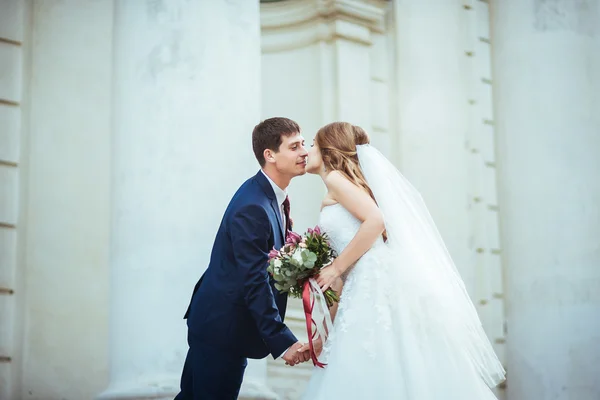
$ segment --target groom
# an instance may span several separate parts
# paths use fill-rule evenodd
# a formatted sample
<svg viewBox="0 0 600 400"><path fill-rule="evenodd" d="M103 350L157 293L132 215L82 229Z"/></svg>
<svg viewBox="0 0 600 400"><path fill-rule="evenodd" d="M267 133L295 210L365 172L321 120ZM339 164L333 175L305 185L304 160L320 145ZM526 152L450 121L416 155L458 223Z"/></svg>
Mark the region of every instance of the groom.
<svg viewBox="0 0 600 400"><path fill-rule="evenodd" d="M274 281L267 275L268 253L274 247L278 249L284 245L287 231L291 230L291 220L289 216L289 201L285 191L292 178L305 174L307 155L298 123L286 118L270 118L258 124L252 134L253 151L261 167L257 174L242 184L228 205L215 239L208 268L195 286L191 302L183 319L187 318L189 347L181 379L181 390L174 400L237 399L248 358L261 359L270 354L275 358L282 357L290 366L310 359L309 352L298 350L303 346L283 322L288 296L279 293L273 286Z"/></svg>

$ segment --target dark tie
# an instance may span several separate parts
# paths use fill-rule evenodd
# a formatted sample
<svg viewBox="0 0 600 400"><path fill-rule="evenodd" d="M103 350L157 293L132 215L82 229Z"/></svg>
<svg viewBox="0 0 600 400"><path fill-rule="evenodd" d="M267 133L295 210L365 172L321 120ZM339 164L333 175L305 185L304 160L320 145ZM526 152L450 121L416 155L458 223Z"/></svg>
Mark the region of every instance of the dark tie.
<svg viewBox="0 0 600 400"><path fill-rule="evenodd" d="M287 238L287 233L292 229L290 217L290 205L289 198L287 195L286 197L283 203L282 202L285 218L285 232L284 236L286 236Z"/></svg>

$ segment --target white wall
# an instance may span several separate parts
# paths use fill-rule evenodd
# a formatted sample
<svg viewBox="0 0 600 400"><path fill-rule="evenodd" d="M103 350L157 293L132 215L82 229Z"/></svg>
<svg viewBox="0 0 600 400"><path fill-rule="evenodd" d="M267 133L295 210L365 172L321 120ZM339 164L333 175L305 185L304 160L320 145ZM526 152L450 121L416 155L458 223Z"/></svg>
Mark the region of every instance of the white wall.
<svg viewBox="0 0 600 400"><path fill-rule="evenodd" d="M508 265L509 323L509 395L516 400L536 395L535 387L558 396L596 394L593 339L597 310L597 251L597 162L599 122L596 70L600 69L596 2L531 2L495 8L490 49L487 2L453 2L443 14L423 2L394 2L415 7L395 14L395 30L383 34L377 22L389 2L366 2L362 21L340 7L329 19L315 18L315 0L269 4L274 7L302 6L263 31L262 80L260 87L260 117L286 116L298 121L309 144L320 126L339 118L367 126L374 141L421 190L479 309L488 334L503 358L503 295L500 252ZM0 37L24 44L0 42L0 286L16 289L14 295L0 294L0 356L11 355L12 363L0 363L0 398L7 393L27 399L92 398L108 384L109 225L110 205L113 12L112 2L11 0L0 4ZM304 176L293 181L290 191L296 231L317 224L318 204L325 190L318 177ZM224 203L243 178L258 170L249 149L243 156L248 169L220 188L216 174L205 182L220 194L206 213L205 239L197 252L207 255ZM310 372L307 364L294 370L269 362L269 382L276 389L294 399ZM289 322L301 338L304 330L298 302L291 302ZM497 118L492 114L490 98L494 87ZM495 177L497 163L500 168L501 186L497 191ZM494 76L489 65L490 51L494 52ZM503 236L498 238L498 216L502 220ZM219 162L219 151L213 151L210 162ZM220 149L217 138L210 149ZM499 135L497 150L493 138Z"/></svg>
<svg viewBox="0 0 600 400"><path fill-rule="evenodd" d="M399 1L395 3L395 72L397 77L396 96L396 116L398 131L396 150L401 170L421 193L477 308L489 338L502 360L504 336L503 329L503 292L496 195L493 117L491 104L489 32L489 11L486 2L427 2Z"/></svg>

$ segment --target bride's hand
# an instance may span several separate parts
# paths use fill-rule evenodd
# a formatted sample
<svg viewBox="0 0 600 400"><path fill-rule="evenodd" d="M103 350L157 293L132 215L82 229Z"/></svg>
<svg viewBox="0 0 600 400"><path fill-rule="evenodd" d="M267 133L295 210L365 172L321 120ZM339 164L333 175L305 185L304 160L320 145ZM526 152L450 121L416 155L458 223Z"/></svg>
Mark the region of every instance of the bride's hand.
<svg viewBox="0 0 600 400"><path fill-rule="evenodd" d="M334 263L322 269L319 274L317 278L317 282L323 292L332 286L336 279L340 277L341 273Z"/></svg>
<svg viewBox="0 0 600 400"><path fill-rule="evenodd" d="M322 352L323 348L323 343L322 339L319 335L313 342L313 346L314 352L317 357L319 357ZM298 352L306 352L308 361L310 358L310 344L306 343L303 347L298 350Z"/></svg>

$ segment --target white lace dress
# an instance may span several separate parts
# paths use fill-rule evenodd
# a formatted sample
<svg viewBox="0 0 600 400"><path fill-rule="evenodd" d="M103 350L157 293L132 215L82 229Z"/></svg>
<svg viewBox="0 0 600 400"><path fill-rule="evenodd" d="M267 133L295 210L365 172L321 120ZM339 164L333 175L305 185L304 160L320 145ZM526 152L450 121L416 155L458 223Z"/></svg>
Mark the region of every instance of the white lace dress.
<svg viewBox="0 0 600 400"><path fill-rule="evenodd" d="M459 349L452 348L445 336L444 327L436 316L442 311L427 303L427 296L419 294L418 282L411 282L411 277L398 275L398 266L402 261L391 256L387 246L381 238L351 269L346 278L333 330L323 349L323 357L328 365L323 369L315 367L303 397L307 400L355 399L442 400L488 400L496 398ZM360 226L360 222L338 203L324 208L321 213L319 226L329 235L333 248L340 253L352 239Z"/></svg>

